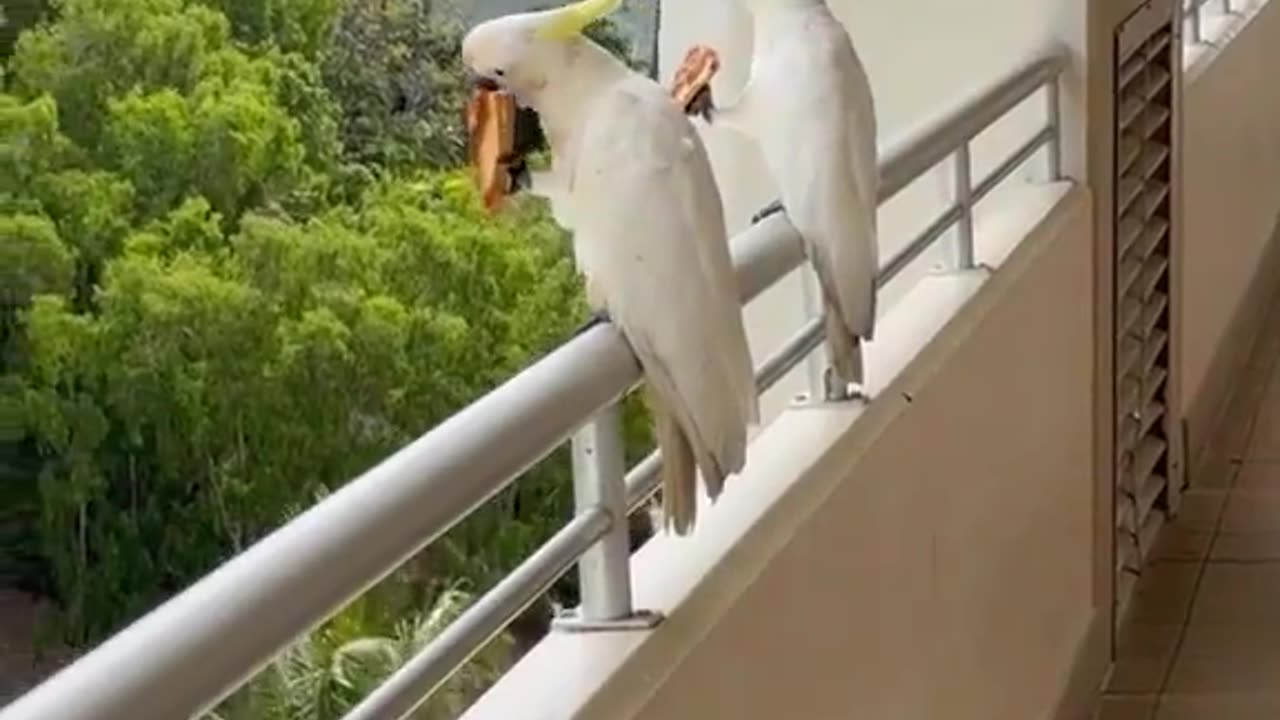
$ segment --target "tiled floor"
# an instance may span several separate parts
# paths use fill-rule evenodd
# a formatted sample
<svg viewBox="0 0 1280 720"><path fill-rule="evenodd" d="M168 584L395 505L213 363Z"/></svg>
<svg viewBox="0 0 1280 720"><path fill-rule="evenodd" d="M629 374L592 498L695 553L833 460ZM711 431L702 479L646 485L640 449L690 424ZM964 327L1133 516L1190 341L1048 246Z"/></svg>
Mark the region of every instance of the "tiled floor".
<svg viewBox="0 0 1280 720"><path fill-rule="evenodd" d="M1117 649L1117 660L1099 711L1099 720L1280 720L1280 376L1271 351L1264 369L1253 361L1251 386L1242 390L1263 395L1258 412L1237 414L1219 441L1221 462L1186 494L1176 521L1163 532L1155 561L1143 575Z"/></svg>

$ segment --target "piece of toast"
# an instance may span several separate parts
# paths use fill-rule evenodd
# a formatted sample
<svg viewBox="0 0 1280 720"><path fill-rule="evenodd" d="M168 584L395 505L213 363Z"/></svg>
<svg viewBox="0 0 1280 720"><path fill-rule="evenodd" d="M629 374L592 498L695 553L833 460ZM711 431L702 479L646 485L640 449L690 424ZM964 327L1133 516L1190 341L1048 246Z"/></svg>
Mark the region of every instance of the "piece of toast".
<svg viewBox="0 0 1280 720"><path fill-rule="evenodd" d="M485 209L495 211L501 206L509 191L509 165L518 158L514 156L516 104L513 96L501 91L477 87L473 93L467 107L468 150L475 178Z"/></svg>
<svg viewBox="0 0 1280 720"><path fill-rule="evenodd" d="M711 96L710 81L719 70L720 64L718 53L708 46L696 45L688 50L684 59L675 72L670 93L680 107L688 114L704 113L711 107Z"/></svg>

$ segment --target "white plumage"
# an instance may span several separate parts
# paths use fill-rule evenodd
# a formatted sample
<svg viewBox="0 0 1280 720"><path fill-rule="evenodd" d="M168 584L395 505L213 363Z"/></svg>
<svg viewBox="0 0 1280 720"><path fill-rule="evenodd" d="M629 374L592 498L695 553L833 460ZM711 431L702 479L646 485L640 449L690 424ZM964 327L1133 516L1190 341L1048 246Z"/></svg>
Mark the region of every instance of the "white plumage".
<svg viewBox="0 0 1280 720"><path fill-rule="evenodd" d="M632 347L643 368L663 459L664 506L668 523L681 535L690 531L696 518L696 476L700 467L711 499L720 495L726 476L738 472L745 463L747 426L758 422L758 402L719 193L702 140L660 85L634 73L607 52L578 35L547 39L541 30L563 11L507 16L475 28L464 42L464 58L471 69L506 86L539 114L552 151L553 165L549 172L532 174L532 191L550 198L557 218L573 231L576 260L585 277L590 305L606 311Z"/></svg>
<svg viewBox="0 0 1280 720"><path fill-rule="evenodd" d="M756 141L779 189L782 208L803 239L821 289L826 322L828 356L836 375L846 383L864 384L861 342L873 339L876 313L876 277L879 261L877 234L878 179L875 112L869 80L847 32L823 0L738 0L752 13L755 45L749 80L737 99L709 112L711 124L733 127Z"/></svg>

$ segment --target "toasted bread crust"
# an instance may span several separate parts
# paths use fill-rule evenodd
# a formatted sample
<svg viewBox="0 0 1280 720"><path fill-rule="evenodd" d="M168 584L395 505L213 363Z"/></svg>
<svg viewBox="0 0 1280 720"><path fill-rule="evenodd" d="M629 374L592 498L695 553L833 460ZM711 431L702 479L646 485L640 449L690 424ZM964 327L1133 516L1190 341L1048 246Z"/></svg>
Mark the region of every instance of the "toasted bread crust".
<svg viewBox="0 0 1280 720"><path fill-rule="evenodd" d="M688 50L684 59L675 72L670 93L680 107L687 111L701 93L709 91L710 81L719 70L720 64L718 53L708 46L696 45Z"/></svg>
<svg viewBox="0 0 1280 720"><path fill-rule="evenodd" d="M514 153L516 106L513 95L500 91L482 88L476 88L467 106L468 149L476 183L486 209L492 211L500 207L509 191L509 165L516 160Z"/></svg>

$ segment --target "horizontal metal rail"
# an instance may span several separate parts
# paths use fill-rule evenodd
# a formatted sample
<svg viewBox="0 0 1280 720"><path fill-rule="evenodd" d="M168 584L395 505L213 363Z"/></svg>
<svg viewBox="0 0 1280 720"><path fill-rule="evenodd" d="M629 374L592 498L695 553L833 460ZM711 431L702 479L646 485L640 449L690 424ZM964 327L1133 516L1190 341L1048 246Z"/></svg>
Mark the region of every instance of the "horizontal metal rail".
<svg viewBox="0 0 1280 720"><path fill-rule="evenodd" d="M304 635L455 525L553 451L599 411L616 402L641 380L640 370L625 340L611 325L600 325L580 334L154 610L1 711L0 720L170 720L197 716L223 699L295 639ZM460 619L357 708L352 718L397 717L413 708L573 563L626 519L602 506L581 508L575 519L514 572L476 602ZM882 285L963 218L971 217L972 206L1038 148L1048 143L1055 177L1059 129L1056 84L1067 60L1060 52L1033 63L890 149L881 162L881 202L945 160L966 152L973 138L1040 88L1049 88L1049 126L973 187L966 201L944 213L881 270ZM780 213L734 237L732 248L743 303L751 300L803 262L801 239ZM764 389L774 384L822 342L822 325L811 321L758 369L757 384ZM625 506L633 508L653 492L661 461L654 453L626 477Z"/></svg>
<svg viewBox="0 0 1280 720"><path fill-rule="evenodd" d="M453 669L462 665L506 627L510 620L530 605L544 592L610 529L612 518L600 509L593 509L576 516L571 522L465 612L437 638L345 716L347 720L380 720L403 717L414 711L441 684L447 680Z"/></svg>

